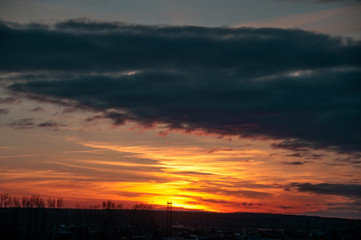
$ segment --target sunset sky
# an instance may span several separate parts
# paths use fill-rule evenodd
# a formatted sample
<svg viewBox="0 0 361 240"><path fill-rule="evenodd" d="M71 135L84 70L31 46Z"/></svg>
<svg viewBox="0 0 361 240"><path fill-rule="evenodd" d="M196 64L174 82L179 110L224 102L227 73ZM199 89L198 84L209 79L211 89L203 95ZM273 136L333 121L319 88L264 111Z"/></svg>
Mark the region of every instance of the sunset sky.
<svg viewBox="0 0 361 240"><path fill-rule="evenodd" d="M167 201L172 201L175 208L182 209L227 212L265 212L355 218L361 219L361 1L311 0L221 0L82 0L78 1L0 0L0 192L18 196L39 194L43 197L63 197L68 207L93 205L108 199L123 203L126 208L140 202L152 204L156 209L164 208Z"/></svg>

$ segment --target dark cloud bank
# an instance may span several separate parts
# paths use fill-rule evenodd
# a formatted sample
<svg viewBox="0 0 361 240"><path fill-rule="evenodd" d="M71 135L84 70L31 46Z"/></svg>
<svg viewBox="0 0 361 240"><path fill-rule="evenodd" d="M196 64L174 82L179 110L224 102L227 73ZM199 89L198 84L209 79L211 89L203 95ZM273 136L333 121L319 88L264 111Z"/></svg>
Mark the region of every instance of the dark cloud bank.
<svg viewBox="0 0 361 240"><path fill-rule="evenodd" d="M118 125L129 119L143 124L166 123L169 127L188 130L201 129L205 131L225 135L237 135L251 137L259 136L286 140L278 146L291 150L295 147L317 149L331 148L340 152L360 152L361 112L361 43L295 29L278 29L179 27L142 26L119 23L80 21L71 20L50 26L36 24L22 25L11 23L0 23L1 45L0 72L23 72L22 79L7 85L12 91L24 93L34 98L51 101L71 100L76 105L103 112L105 117L112 119Z"/></svg>
<svg viewBox="0 0 361 240"><path fill-rule="evenodd" d="M286 187L287 191L290 188L294 188L299 191L302 192L308 192L318 194L337 195L352 198L361 199L361 185L357 184L337 184L323 183L319 184L303 183L294 183L287 186Z"/></svg>

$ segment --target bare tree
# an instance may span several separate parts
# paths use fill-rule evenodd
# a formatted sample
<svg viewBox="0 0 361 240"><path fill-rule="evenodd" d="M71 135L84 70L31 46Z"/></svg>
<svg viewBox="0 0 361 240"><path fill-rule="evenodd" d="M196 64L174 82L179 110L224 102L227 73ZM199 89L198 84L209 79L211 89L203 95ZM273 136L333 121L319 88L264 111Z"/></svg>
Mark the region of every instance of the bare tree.
<svg viewBox="0 0 361 240"><path fill-rule="evenodd" d="M23 196L21 200L21 206L24 208L29 208L31 207L31 203L29 198L25 196Z"/></svg>
<svg viewBox="0 0 361 240"><path fill-rule="evenodd" d="M102 203L103 209L115 209L115 203L113 201L109 200L106 201Z"/></svg>
<svg viewBox="0 0 361 240"><path fill-rule="evenodd" d="M24 196L21 198L13 197L6 193L1 193L0 196L0 208L20 208L18 207L27 208L46 208L44 207L53 208L62 208L66 205L65 204L62 198L56 199L58 200L50 198L46 201L39 196L38 194L34 194L30 197Z"/></svg>
<svg viewBox="0 0 361 240"><path fill-rule="evenodd" d="M9 207L11 202L11 196L8 196L10 195L6 193L2 194L4 193L0 194L0 207L5 208Z"/></svg>
<svg viewBox="0 0 361 240"><path fill-rule="evenodd" d="M30 201L31 207L36 208L45 208L45 201L43 199L42 200L38 194L33 194L31 198L30 197Z"/></svg>
<svg viewBox="0 0 361 240"><path fill-rule="evenodd" d="M56 204L56 199L49 198L47 201L47 207L50 208L55 208Z"/></svg>
<svg viewBox="0 0 361 240"><path fill-rule="evenodd" d="M135 204L133 207L133 210L152 210L153 206L152 208L152 205L148 204L140 203L139 204Z"/></svg>
<svg viewBox="0 0 361 240"><path fill-rule="evenodd" d="M64 208L65 206L64 200L62 198L58 198L57 201L57 208Z"/></svg>
<svg viewBox="0 0 361 240"><path fill-rule="evenodd" d="M20 207L20 202L19 198L15 197L13 197L11 201L11 207L18 208Z"/></svg>

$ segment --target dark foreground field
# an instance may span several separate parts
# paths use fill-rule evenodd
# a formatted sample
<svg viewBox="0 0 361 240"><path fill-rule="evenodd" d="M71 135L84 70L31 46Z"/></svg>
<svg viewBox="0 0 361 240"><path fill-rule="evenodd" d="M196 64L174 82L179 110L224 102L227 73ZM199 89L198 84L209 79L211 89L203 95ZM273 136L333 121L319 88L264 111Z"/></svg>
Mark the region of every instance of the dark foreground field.
<svg viewBox="0 0 361 240"><path fill-rule="evenodd" d="M0 208L0 239L16 239L23 240L59 239L153 239L159 240L167 238L180 239L299 239L361 239L361 220L356 220L300 216L268 214L234 213L227 214L200 212L173 212L172 219L173 228L167 228L166 223L167 213L163 211L137 210L102 210L68 209L24 208Z"/></svg>

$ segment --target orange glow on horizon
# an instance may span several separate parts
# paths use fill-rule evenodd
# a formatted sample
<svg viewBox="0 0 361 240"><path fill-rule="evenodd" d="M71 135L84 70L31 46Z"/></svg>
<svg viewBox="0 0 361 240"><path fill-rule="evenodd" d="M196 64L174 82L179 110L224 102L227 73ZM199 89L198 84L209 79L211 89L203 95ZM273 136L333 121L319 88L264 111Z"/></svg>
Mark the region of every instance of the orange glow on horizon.
<svg viewBox="0 0 361 240"><path fill-rule="evenodd" d="M174 209L219 212L256 212L279 213L299 213L323 210L327 204L346 203L350 200L340 197L323 196L316 198L314 194L307 192L300 192L293 189L286 191L284 186L296 182L315 183L332 182L336 173L350 175L349 182L357 172L353 169L340 166L336 168L324 164L320 161L309 164L292 165L283 163L300 161L298 157L287 156L287 151L270 148L270 140L235 139L231 141L214 137L173 132L164 137L157 137L157 129L149 129L140 135L130 134L126 126L110 131L119 131L114 139L105 139L100 141L97 135L94 141L88 138L60 137L48 141L56 147L46 151L42 149L32 152L25 150L15 153L12 147L2 146L2 161L7 163L11 168L1 174L2 191L19 196L36 193L45 198L61 196L72 208L78 203L85 206L96 205L107 199L121 203L128 208L137 203L144 203L153 205L155 209L165 209L166 201L172 201ZM138 141L137 137L142 137L143 141ZM61 138L65 142L57 143ZM56 144L50 142L56 140Z"/></svg>

